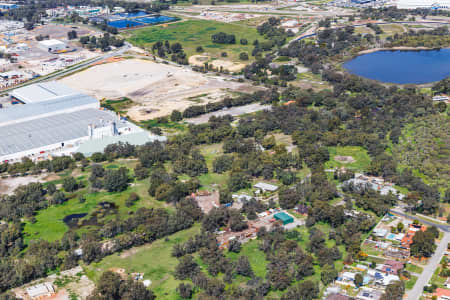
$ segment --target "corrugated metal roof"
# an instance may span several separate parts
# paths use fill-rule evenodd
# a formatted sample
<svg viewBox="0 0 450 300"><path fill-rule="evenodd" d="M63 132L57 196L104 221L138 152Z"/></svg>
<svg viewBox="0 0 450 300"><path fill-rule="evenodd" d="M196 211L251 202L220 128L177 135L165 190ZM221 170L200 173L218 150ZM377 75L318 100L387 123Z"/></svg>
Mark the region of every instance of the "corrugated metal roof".
<svg viewBox="0 0 450 300"><path fill-rule="evenodd" d="M127 143L134 145L142 145L148 142L152 142L157 140L161 141L165 141L167 137L161 136L152 135L145 131L142 131L134 133L121 135L119 136L114 136L106 137L102 139L93 140L84 142L76 151L88 156L96 152L103 152L108 145L120 142Z"/></svg>
<svg viewBox="0 0 450 300"><path fill-rule="evenodd" d="M46 101L54 99L58 97L80 94L80 93L65 85L55 81L50 82L46 82L34 84L20 88L14 90L11 94L14 97L26 103L33 103Z"/></svg>
<svg viewBox="0 0 450 300"><path fill-rule="evenodd" d="M50 117L41 118L12 125L0 126L0 156L8 155L63 142L87 136L88 134L88 125L91 124L95 126L105 126L108 121L115 121L118 128L127 127L127 122L119 120L115 115L108 112L95 109L87 109L74 112L58 114Z"/></svg>
<svg viewBox="0 0 450 300"><path fill-rule="evenodd" d="M65 96L51 101L27 104L23 105L17 105L3 109L0 109L0 126L5 123L12 121L18 121L32 117L38 117L39 115L53 113L73 108L80 106L91 104L98 104L98 101L94 98L87 95L81 94L76 94L78 95Z"/></svg>

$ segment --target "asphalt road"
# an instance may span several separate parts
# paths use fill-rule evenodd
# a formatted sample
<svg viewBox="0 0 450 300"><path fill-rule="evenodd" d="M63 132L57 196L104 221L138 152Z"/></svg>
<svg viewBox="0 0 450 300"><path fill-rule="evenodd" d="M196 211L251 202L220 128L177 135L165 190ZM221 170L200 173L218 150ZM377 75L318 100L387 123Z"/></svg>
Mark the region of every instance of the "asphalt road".
<svg viewBox="0 0 450 300"><path fill-rule="evenodd" d="M448 244L450 241L450 232L444 232L444 237L440 242L434 254L430 259L428 263L424 268L422 273L415 284L412 290L407 293L407 300L415 300L419 299L423 291L424 286L428 284L440 262L440 261L447 249Z"/></svg>
<svg viewBox="0 0 450 300"><path fill-rule="evenodd" d="M422 223L429 226L435 226L441 230L445 233L449 233L450 231L450 225L440 224L431 222L416 216L406 214L398 210L391 209L390 212L401 216L407 218L420 221Z"/></svg>
<svg viewBox="0 0 450 300"><path fill-rule="evenodd" d="M415 300L419 299L423 291L424 286L428 284L431 279L443 256L447 249L448 245L450 241L450 226L442 224L437 224L426 220L416 216L408 215L400 211L391 209L390 212L401 216L407 218L420 221L422 223L429 226L435 226L443 231L444 235L442 239L438 245L436 250L433 256L429 260L428 264L423 268L423 271L418 278L412 290L407 293L407 300Z"/></svg>
<svg viewBox="0 0 450 300"><path fill-rule="evenodd" d="M2 93L10 91L27 85L50 80L55 80L62 77L76 72L82 69L100 61L110 58L114 56L121 55L132 47L132 45L126 42L125 45L118 49L117 50L108 52L100 56L93 59L88 60L76 65L56 72L48 75L42 76L32 80L26 82L20 85L15 86L8 89L2 90Z"/></svg>

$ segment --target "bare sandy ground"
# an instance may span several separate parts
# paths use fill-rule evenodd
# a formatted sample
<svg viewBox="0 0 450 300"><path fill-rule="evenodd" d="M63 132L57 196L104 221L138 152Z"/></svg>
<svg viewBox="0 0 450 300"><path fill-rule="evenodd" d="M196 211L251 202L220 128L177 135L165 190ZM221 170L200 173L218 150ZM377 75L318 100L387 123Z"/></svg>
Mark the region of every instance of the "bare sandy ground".
<svg viewBox="0 0 450 300"><path fill-rule="evenodd" d="M216 68L220 69L220 67L231 72L238 72L245 68L246 64L243 63L227 61L219 59L208 62L211 58L211 57L207 55L194 55L190 57L189 58L189 64L199 66L203 66L205 62L207 62L212 65Z"/></svg>
<svg viewBox="0 0 450 300"><path fill-rule="evenodd" d="M194 104L189 98L206 94L214 94L229 89L243 92L253 90L248 84L229 81L219 77L194 72L187 67L181 67L165 64L156 63L148 60L134 59L128 59L117 62L95 66L84 71L62 79L63 83L71 87L82 91L99 99L116 99L122 97L127 97L140 104L128 110L128 116L137 121L145 120L168 115L176 109L181 111ZM215 99L210 99L209 102L220 101L222 97Z"/></svg>
<svg viewBox="0 0 450 300"><path fill-rule="evenodd" d="M255 112L263 110L267 110L271 109L271 105L265 105L257 103L254 103L242 106L238 106L227 109L223 109L218 111L205 114L201 115L197 117L186 119L186 122L193 124L200 124L207 123L210 117L214 116L218 117L227 115L236 116Z"/></svg>
<svg viewBox="0 0 450 300"><path fill-rule="evenodd" d="M7 194L9 195L13 193L15 189L21 185L25 185L30 183L41 182L45 182L45 178L49 175L47 174L41 174L39 175L33 175L21 177L11 177L3 179L0 179L0 194Z"/></svg>

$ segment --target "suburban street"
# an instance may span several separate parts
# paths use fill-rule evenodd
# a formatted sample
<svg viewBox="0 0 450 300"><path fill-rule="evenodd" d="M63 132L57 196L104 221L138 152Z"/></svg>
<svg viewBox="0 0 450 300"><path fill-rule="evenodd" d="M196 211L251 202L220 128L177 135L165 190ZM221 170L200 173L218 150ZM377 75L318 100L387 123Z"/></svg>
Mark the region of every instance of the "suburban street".
<svg viewBox="0 0 450 300"><path fill-rule="evenodd" d="M428 284L431 279L443 256L447 250L448 244L450 241L450 226L447 225L434 223L430 221L425 220L422 218L403 213L398 210L391 209L390 212L410 219L417 220L426 225L431 226L435 226L441 230L444 234L443 238L438 245L434 254L429 260L428 264L423 267L423 271L418 277L418 279L413 288L413 289L407 292L407 300L415 300L419 299L423 291L424 286Z"/></svg>
<svg viewBox="0 0 450 300"><path fill-rule="evenodd" d="M427 265L423 269L422 273L418 279L413 289L407 293L407 300L415 300L419 299L423 291L423 287L428 284L429 281L432 277L434 272L438 266L442 257L446 251L448 244L450 241L450 233L444 231L444 237L440 242L434 254L430 259Z"/></svg>

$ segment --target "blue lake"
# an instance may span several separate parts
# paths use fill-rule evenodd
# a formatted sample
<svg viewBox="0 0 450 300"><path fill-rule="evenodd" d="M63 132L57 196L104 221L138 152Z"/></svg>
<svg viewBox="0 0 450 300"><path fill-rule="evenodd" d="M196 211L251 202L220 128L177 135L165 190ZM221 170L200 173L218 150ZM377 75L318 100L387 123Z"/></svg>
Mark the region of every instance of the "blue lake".
<svg viewBox="0 0 450 300"><path fill-rule="evenodd" d="M343 64L343 65L350 73L367 78L384 82L402 84L420 84L438 81L450 76L450 49L442 49L438 50L404 51L379 51L361 55Z"/></svg>

